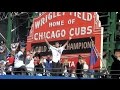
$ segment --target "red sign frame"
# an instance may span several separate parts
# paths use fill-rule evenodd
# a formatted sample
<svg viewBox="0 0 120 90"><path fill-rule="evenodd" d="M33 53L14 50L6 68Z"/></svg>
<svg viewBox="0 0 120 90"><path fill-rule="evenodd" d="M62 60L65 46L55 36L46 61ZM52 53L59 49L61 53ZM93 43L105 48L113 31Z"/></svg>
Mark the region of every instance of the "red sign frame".
<svg viewBox="0 0 120 90"><path fill-rule="evenodd" d="M44 37L47 37L49 42L51 41L68 40L69 37L72 37L72 39L76 39L90 37L95 37L95 46L98 52L98 55L101 57L98 59L95 66L94 67L100 68L101 66L101 62L100 58L102 59L103 41L103 28L101 27L101 23L99 19L99 15L95 12L45 12L43 15L39 16L36 18L34 18L33 23L31 27L30 33L27 39L27 50L31 50L31 45L35 43L40 43L45 42ZM62 55L62 59L67 58L69 58L70 61L74 61L76 65L76 63L78 60L77 58L79 54L81 54L85 59L89 66L90 53L76 53L78 54L68 54Z"/></svg>

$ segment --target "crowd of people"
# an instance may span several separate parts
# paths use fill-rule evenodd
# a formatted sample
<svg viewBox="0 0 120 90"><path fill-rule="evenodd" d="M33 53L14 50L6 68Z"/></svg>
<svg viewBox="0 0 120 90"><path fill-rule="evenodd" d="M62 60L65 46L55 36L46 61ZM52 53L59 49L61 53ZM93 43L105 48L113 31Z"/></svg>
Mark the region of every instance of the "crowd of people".
<svg viewBox="0 0 120 90"><path fill-rule="evenodd" d="M5 55L5 49L2 48L5 48L5 44L1 44L4 46L2 47L1 45L0 56L0 74L3 75L25 75L42 76L57 76L74 77L83 77L80 75L83 75L83 71L81 70L76 70L79 69L83 69L83 65L85 68L86 69L88 69L88 67L85 61L81 56L78 56L78 62L76 66L76 68L71 68L69 65L68 60L66 57L63 63L61 60L61 56L63 51L64 51L65 47L69 42L71 39L70 37L69 39L61 48L58 42L55 43L55 46L50 45L46 38L45 41L48 46L48 48L52 51L46 54L48 55L45 57L41 55L41 51L39 48L37 51L33 50L26 51L26 50L25 46L19 45L17 48L18 49L13 49L14 51L11 50L10 53L9 53ZM16 47L13 46L13 48L16 48Z"/></svg>
<svg viewBox="0 0 120 90"><path fill-rule="evenodd" d="M88 72L89 74L89 67L86 62L84 58L80 55L78 57L78 61L76 65L77 66L73 68L69 66L68 59L69 58L65 58L64 62L61 61L61 57L63 50L64 52L65 47L69 42L71 39L70 37L69 39L64 45L60 47L59 43L57 42L56 41L55 46L50 45L46 38L45 41L47 45L50 50L49 54L48 52L45 58L43 55L42 57L40 47L37 51L33 50L28 50L27 52L25 46L20 45L20 43L16 50L14 49L9 52L10 53L6 53L4 52L8 50L7 49L4 43L2 42L0 46L0 75L22 75L39 76L57 76L74 77L85 77L85 78L89 77ZM112 55L114 62L112 63L111 70L120 70L120 64L119 66L120 60L120 50L116 50L114 55ZM110 74L119 74L120 72L120 71L111 71ZM119 79L120 75L113 75L112 78L116 78ZM12 47L14 48L16 48L17 47Z"/></svg>

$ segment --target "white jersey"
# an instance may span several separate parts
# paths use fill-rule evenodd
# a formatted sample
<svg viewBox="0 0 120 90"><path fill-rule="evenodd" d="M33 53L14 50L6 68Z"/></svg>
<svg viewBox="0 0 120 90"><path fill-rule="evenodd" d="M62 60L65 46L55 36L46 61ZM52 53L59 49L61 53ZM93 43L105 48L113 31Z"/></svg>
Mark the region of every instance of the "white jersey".
<svg viewBox="0 0 120 90"><path fill-rule="evenodd" d="M34 71L34 59L32 57L32 60L30 60L29 64L26 64L26 67L28 71ZM29 60L30 56L25 57Z"/></svg>
<svg viewBox="0 0 120 90"><path fill-rule="evenodd" d="M23 61L21 59L20 61L20 56L24 54L23 53L22 51L19 51L15 56L14 68L19 68L24 65L25 65Z"/></svg>
<svg viewBox="0 0 120 90"><path fill-rule="evenodd" d="M84 71L87 71L89 68L87 64L85 62L83 66Z"/></svg>
<svg viewBox="0 0 120 90"><path fill-rule="evenodd" d="M63 51L64 50L64 46L63 46L59 48L54 47L51 45L50 44L50 49L52 52L52 58L53 56L52 61L57 63L60 59Z"/></svg>

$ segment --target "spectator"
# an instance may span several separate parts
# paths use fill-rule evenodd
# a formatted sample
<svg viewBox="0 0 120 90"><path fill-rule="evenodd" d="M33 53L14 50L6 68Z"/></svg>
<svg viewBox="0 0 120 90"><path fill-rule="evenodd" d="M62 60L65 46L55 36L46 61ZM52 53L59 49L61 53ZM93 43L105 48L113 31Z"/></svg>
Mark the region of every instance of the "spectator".
<svg viewBox="0 0 120 90"><path fill-rule="evenodd" d="M60 71L59 76L62 76L64 68L63 70L63 66L62 59L58 62L60 63L59 66L60 64L59 68L60 66L59 73Z"/></svg>
<svg viewBox="0 0 120 90"><path fill-rule="evenodd" d="M55 43L55 47L49 44L49 43L45 37L45 39L46 43L51 51L52 51L52 58L53 56L52 61L52 68L53 70L51 71L55 73L52 75L56 76L60 75L59 74L60 63L59 62L61 58L62 53L68 43L71 39L70 37L69 39L61 48L58 42Z"/></svg>
<svg viewBox="0 0 120 90"><path fill-rule="evenodd" d="M83 70L84 68L83 73L83 77L86 78L89 76L87 74L89 67L84 59L83 59L82 63L83 61Z"/></svg>
<svg viewBox="0 0 120 90"><path fill-rule="evenodd" d="M116 49L118 50L115 50L115 55L112 55L113 60L114 60L111 67L111 71L110 74L119 74L117 75L111 75L111 78L116 79L120 79L120 49ZM117 71L116 72L116 70L117 70Z"/></svg>
<svg viewBox="0 0 120 90"><path fill-rule="evenodd" d="M70 72L70 77L76 77L76 67L77 66L73 65L69 67L70 69L69 74Z"/></svg>
<svg viewBox="0 0 120 90"><path fill-rule="evenodd" d="M0 61L3 60L5 60L5 46L6 45L2 44L0 46Z"/></svg>
<svg viewBox="0 0 120 90"><path fill-rule="evenodd" d="M7 57L7 61L8 65L13 66L14 66L14 63L15 57L12 53L8 55L10 56Z"/></svg>
<svg viewBox="0 0 120 90"><path fill-rule="evenodd" d="M78 78L83 77L83 65L82 58L83 60L82 56L79 55L78 57L78 61L76 65L76 74Z"/></svg>
<svg viewBox="0 0 120 90"><path fill-rule="evenodd" d="M50 76L51 75L52 65L52 61L50 53L49 55L48 53L47 57L44 62L46 73L47 76Z"/></svg>
<svg viewBox="0 0 120 90"><path fill-rule="evenodd" d="M34 56L39 56L37 57L41 58L41 48L37 48L39 49L35 52L33 53L35 53Z"/></svg>
<svg viewBox="0 0 120 90"><path fill-rule="evenodd" d="M27 70L29 74L30 75L34 75L34 65L33 52L28 51L27 54L25 63Z"/></svg>
<svg viewBox="0 0 120 90"><path fill-rule="evenodd" d="M27 74L27 70L24 63L24 55L25 47L22 47L21 45L20 51L15 55L15 59L14 66L15 75L21 74L26 75Z"/></svg>
<svg viewBox="0 0 120 90"><path fill-rule="evenodd" d="M40 62L40 58L37 56L33 56L34 62L34 64L35 66L39 64Z"/></svg>
<svg viewBox="0 0 120 90"><path fill-rule="evenodd" d="M7 57L6 69L4 70L6 70L6 74L11 74L9 75L13 74L12 70L13 71L14 62L15 58L13 54L12 53L8 55L10 56Z"/></svg>
<svg viewBox="0 0 120 90"><path fill-rule="evenodd" d="M0 62L0 75L6 75L5 68L5 64L7 63L3 60L1 61Z"/></svg>
<svg viewBox="0 0 120 90"><path fill-rule="evenodd" d="M69 66L68 59L65 59L63 65L63 75L66 77L70 76L69 75Z"/></svg>
<svg viewBox="0 0 120 90"><path fill-rule="evenodd" d="M34 57L35 63L35 71L37 76L43 76L44 74L44 65L42 56L40 60L39 57L40 56L36 56Z"/></svg>
<svg viewBox="0 0 120 90"><path fill-rule="evenodd" d="M70 76L72 77L76 77L75 69L72 69L71 72Z"/></svg>
<svg viewBox="0 0 120 90"><path fill-rule="evenodd" d="M103 57L102 61L104 64L102 66L102 70L100 70L101 76L100 74L99 78L108 78L108 74L107 76L108 72L107 70L106 72L107 66L107 53L103 52Z"/></svg>

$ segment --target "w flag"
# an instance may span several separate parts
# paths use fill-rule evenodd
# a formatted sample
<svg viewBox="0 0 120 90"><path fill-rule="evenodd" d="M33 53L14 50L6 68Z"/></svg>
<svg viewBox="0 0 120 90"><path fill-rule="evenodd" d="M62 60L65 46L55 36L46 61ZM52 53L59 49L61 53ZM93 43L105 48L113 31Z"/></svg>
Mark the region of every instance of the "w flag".
<svg viewBox="0 0 120 90"><path fill-rule="evenodd" d="M98 58L98 56L95 49L93 48L95 47L91 47L90 60L90 69L93 69L95 64L96 64L96 62Z"/></svg>

